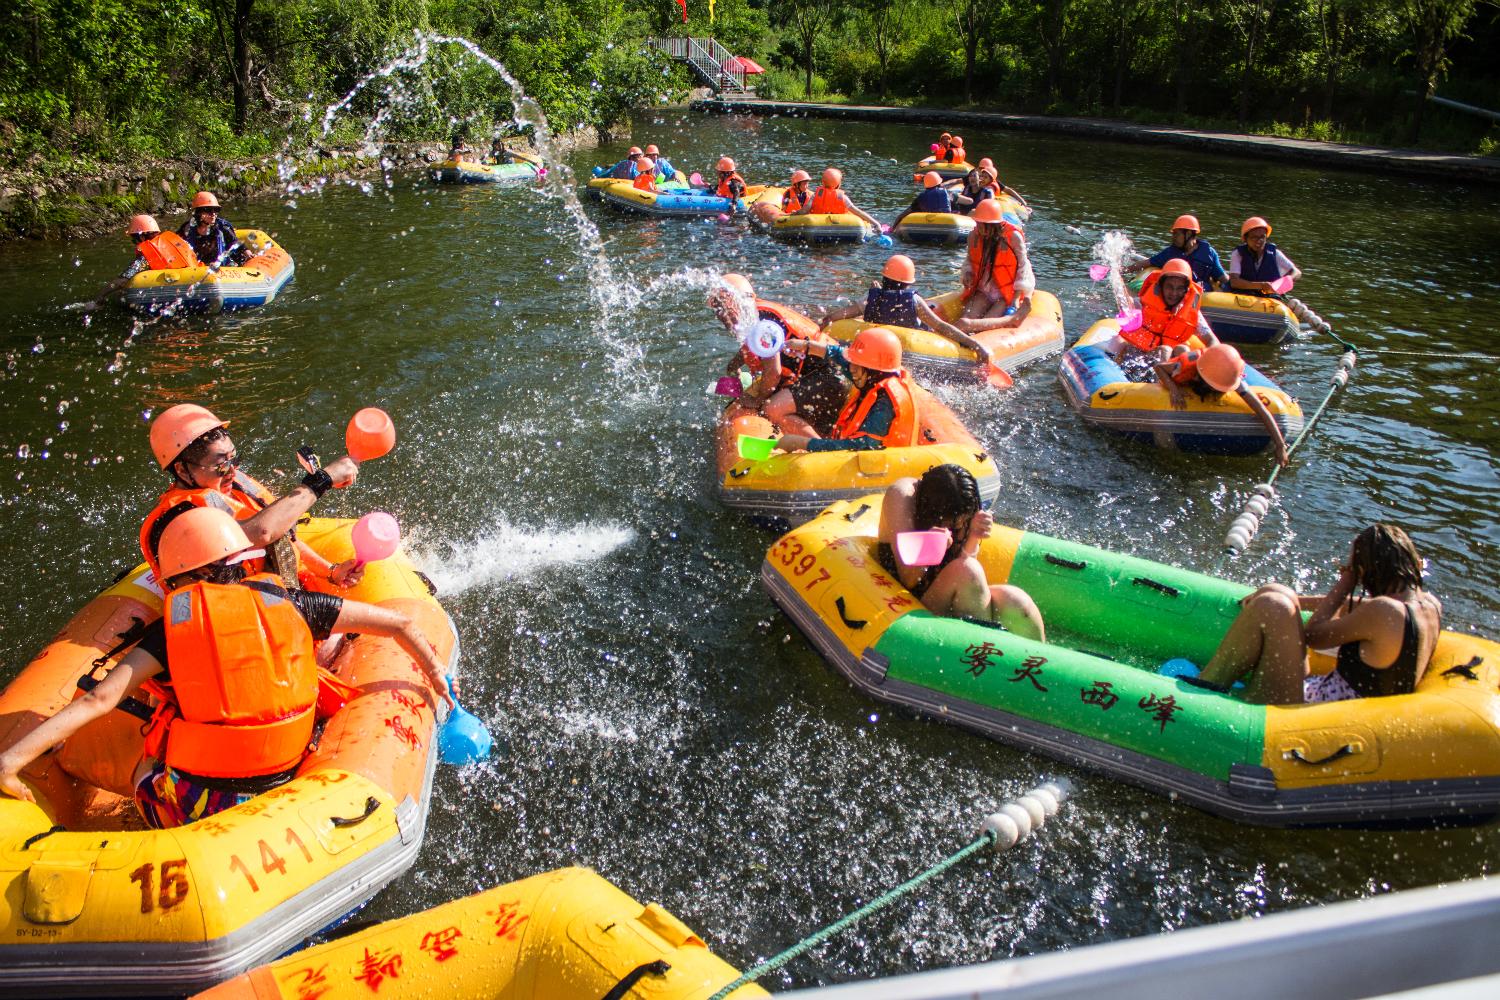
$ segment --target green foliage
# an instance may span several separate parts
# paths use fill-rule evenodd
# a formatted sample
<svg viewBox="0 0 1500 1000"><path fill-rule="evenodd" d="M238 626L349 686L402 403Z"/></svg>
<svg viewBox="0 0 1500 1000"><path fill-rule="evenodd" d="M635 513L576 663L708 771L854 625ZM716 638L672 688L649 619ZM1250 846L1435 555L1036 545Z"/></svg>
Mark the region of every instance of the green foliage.
<svg viewBox="0 0 1500 1000"><path fill-rule="evenodd" d="M324 140L321 112L369 72L413 46L418 31L468 38L509 67L561 131L581 124L608 127L626 119L632 111L684 92L684 72L640 43L651 32L646 11L626 0L177 0L170 4L133 0L13 0L0 6L0 163L130 160L147 157L248 157L316 141L359 143L366 138L447 139L457 130L477 134L499 131L512 113L509 90L491 69L454 47L434 47L427 66L368 86ZM249 11L242 28L249 64L244 81L245 127L236 130L235 8ZM747 43L764 33L765 16L742 0L720 0L718 12L740 28ZM369 122L378 117L380 128L367 136Z"/></svg>

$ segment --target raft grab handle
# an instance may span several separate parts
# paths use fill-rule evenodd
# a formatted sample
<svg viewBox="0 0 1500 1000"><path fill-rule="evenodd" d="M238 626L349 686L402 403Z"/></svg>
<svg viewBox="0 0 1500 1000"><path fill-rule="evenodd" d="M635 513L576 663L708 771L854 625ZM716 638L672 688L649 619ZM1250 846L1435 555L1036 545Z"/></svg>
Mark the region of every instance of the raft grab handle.
<svg viewBox="0 0 1500 1000"><path fill-rule="evenodd" d="M636 983L646 975L663 976L672 968L665 960L658 959L638 966L625 975L620 981L603 996L602 1000L620 1000L631 992Z"/></svg>
<svg viewBox="0 0 1500 1000"><path fill-rule="evenodd" d="M1284 759L1293 760L1309 766L1323 766L1358 753L1360 748L1352 744L1345 744L1326 757L1315 760L1310 759L1305 756L1300 748L1294 747L1283 752Z"/></svg>
<svg viewBox="0 0 1500 1000"><path fill-rule="evenodd" d="M61 832L66 832L66 827L60 824L54 824L49 829L33 835L23 842L21 850L25 851L30 849L34 844L47 837L53 834Z"/></svg>
<svg viewBox="0 0 1500 1000"><path fill-rule="evenodd" d="M852 522L857 520L870 510L870 505L866 503L862 503L857 509L842 516L848 522Z"/></svg>
<svg viewBox="0 0 1500 1000"><path fill-rule="evenodd" d="M1045 561L1049 564L1072 570L1084 570L1088 565L1086 561L1077 561L1065 559L1047 552L1044 556Z"/></svg>
<svg viewBox="0 0 1500 1000"><path fill-rule="evenodd" d="M1170 597L1177 597L1181 595L1181 591L1174 587L1146 577L1136 577L1131 581L1135 585L1148 587Z"/></svg>
<svg viewBox="0 0 1500 1000"><path fill-rule="evenodd" d="M346 828L359 825L376 811L381 802L374 796L367 796L364 810L358 817L330 817L330 821L335 828Z"/></svg>

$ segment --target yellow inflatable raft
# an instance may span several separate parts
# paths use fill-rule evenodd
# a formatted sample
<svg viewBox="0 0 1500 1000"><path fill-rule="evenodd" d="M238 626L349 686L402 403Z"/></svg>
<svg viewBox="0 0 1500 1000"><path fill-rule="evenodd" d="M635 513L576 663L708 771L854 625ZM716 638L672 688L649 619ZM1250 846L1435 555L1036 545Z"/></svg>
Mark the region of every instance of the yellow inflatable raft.
<svg viewBox="0 0 1500 1000"><path fill-rule="evenodd" d="M835 669L871 696L1188 802L1229 819L1276 826L1422 820L1500 815L1500 643L1445 630L1414 693L1319 704L1257 706L1158 672L1164 660L1180 657L1207 663L1238 611L1247 586L1082 544L997 525L977 554L991 584L1009 583L1028 591L1043 615L1050 641L1035 642L975 621L934 616L878 565L875 551L882 495L839 503L774 543L763 562L761 578L776 602ZM1314 672L1332 670L1331 656L1313 654Z"/></svg>
<svg viewBox="0 0 1500 1000"><path fill-rule="evenodd" d="M1120 330L1117 318L1100 319L1064 354L1059 375L1071 405L1092 425L1167 449L1219 455L1254 455L1270 447L1271 437L1238 392L1209 398L1186 390L1184 409L1173 409L1168 393L1152 376L1144 381L1130 381L1114 355L1099 345L1114 339ZM1289 443L1303 427L1303 414L1297 400L1253 366L1246 365L1244 382L1268 409ZM1196 348L1202 347L1195 336L1189 343Z"/></svg>
<svg viewBox="0 0 1500 1000"><path fill-rule="evenodd" d="M1031 363L1062 351L1064 344L1063 318L1060 303L1052 293L1037 290L1033 297L1031 311L1017 328L982 332L974 337L989 349L996 365L1011 374ZM902 342L904 362L911 371L926 379L973 382L984 380L987 370L973 350L961 346L936 332L881 324L894 331ZM959 291L954 291L926 300L949 323L958 318L964 308ZM826 329L829 335L842 342L850 341L862 329L873 324L861 319L837 320Z"/></svg>
<svg viewBox="0 0 1500 1000"><path fill-rule="evenodd" d="M957 416L921 386L914 386L920 421L918 435L923 445L862 451L776 453L761 462L739 457L738 436L773 437L777 433L770 421L756 411L733 402L726 407L717 426L715 440L720 502L757 522L779 527L803 523L833 502L887 487L899 478L919 475L937 464L952 463L966 468L975 476L986 508L998 496L1000 485L999 471L992 457L959 420Z"/></svg>
<svg viewBox="0 0 1500 1000"><path fill-rule="evenodd" d="M190 268L150 270L135 275L122 293L122 302L134 311L155 313L170 308L213 313L258 307L269 303L294 276L295 268L291 255L266 233L256 229L237 229L236 236L252 255L243 266L225 266L214 269L205 264Z"/></svg>
<svg viewBox="0 0 1500 1000"><path fill-rule="evenodd" d="M131 777L142 752L141 720L118 710L96 721L22 772L37 804L0 796L0 995L180 995L204 988L275 957L364 903L412 864L422 843L437 752L433 736L440 708L418 667L390 640L365 634L347 643L330 669L363 692L330 718L293 780L235 808L177 829L146 831L133 806ZM160 617L162 593L148 569L141 565L86 605L0 695L0 746L14 741L77 695L79 678L134 625ZM349 596L403 611L415 620L451 670L457 659L457 637L450 620L403 554L371 566ZM313 519L298 535L332 562L352 557L351 520Z"/></svg>
<svg viewBox="0 0 1500 1000"><path fill-rule="evenodd" d="M941 162L932 158L927 158L915 164L911 169L918 180L927 172L936 172L945 180L961 179L978 166L964 161L958 161L950 163Z"/></svg>
<svg viewBox="0 0 1500 1000"><path fill-rule="evenodd" d="M643 906L587 868L569 868L527 878L291 955L200 994L205 1000L304 1000L314 994L322 1000L352 1000L377 995L388 1000L424 1000L436 996L498 1000L594 1000L606 996L640 996L663 1000L704 1000L739 977L735 969L713 954L693 931L658 904ZM757 985L747 985L729 995L736 998L769 995Z"/></svg>
<svg viewBox="0 0 1500 1000"><path fill-rule="evenodd" d="M603 190L611 185L620 184L632 185L632 181L606 176L593 176L586 183L586 191L589 196L597 200L601 197ZM686 176L681 171L677 171L671 180L658 182L658 189L682 193L693 190Z"/></svg>
<svg viewBox="0 0 1500 1000"><path fill-rule="evenodd" d="M954 244L966 242L976 223L970 216L957 213L912 212L904 216L892 229L893 235L907 242L922 244Z"/></svg>
<svg viewBox="0 0 1500 1000"><path fill-rule="evenodd" d="M874 234L873 229L859 217L849 213L823 215L781 215L770 224L771 235L779 239L819 244L828 243L850 243L861 242Z"/></svg>

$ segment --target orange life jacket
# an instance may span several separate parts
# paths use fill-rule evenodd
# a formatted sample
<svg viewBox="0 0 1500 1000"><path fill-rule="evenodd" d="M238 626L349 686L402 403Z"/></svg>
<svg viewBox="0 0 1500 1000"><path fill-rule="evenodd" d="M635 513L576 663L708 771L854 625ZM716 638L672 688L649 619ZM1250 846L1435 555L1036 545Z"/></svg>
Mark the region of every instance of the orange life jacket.
<svg viewBox="0 0 1500 1000"><path fill-rule="evenodd" d="M820 186L812 200L810 214L843 214L848 213L847 200L841 189L828 189Z"/></svg>
<svg viewBox="0 0 1500 1000"><path fill-rule="evenodd" d="M806 190L799 192L794 188L788 188L782 197L782 212L789 214L798 212L812 202L812 193Z"/></svg>
<svg viewBox="0 0 1500 1000"><path fill-rule="evenodd" d="M1200 351L1189 351L1171 358L1166 363L1170 369L1170 378L1175 382L1181 385L1191 385L1197 378Z"/></svg>
<svg viewBox="0 0 1500 1000"><path fill-rule="evenodd" d="M788 332L788 338L815 340L824 339L816 322L794 310L781 304L757 298L755 304L758 312L763 318L768 314L781 322ZM782 375L775 389L783 388L796 382L800 376L808 355L783 351L781 355ZM741 355L750 371L757 376L764 370L766 361L753 353L747 346L741 345Z"/></svg>
<svg viewBox="0 0 1500 1000"><path fill-rule="evenodd" d="M847 440L862 437L876 437L860 429L877 399L882 394L891 401L895 414L886 434L878 438L884 447L906 447L916 443L918 428L918 413L909 375L904 369L894 375L886 377L867 390L853 390L832 429L831 438Z"/></svg>
<svg viewBox="0 0 1500 1000"><path fill-rule="evenodd" d="M201 266L199 261L191 246L185 239L173 232L162 232L155 237L137 244L136 249L145 259L150 269L157 270L192 268Z"/></svg>
<svg viewBox="0 0 1500 1000"><path fill-rule="evenodd" d="M258 575L240 584L225 585L197 582L168 593L163 609L170 674L170 711L159 713L153 727L165 726L165 761L170 767L195 775L223 778L261 777L291 770L302 760L312 739L319 685L314 640L308 625L274 576ZM160 733L148 734L148 745L159 743Z"/></svg>
<svg viewBox="0 0 1500 1000"><path fill-rule="evenodd" d="M1015 297L1014 285L1019 265L1017 258L1011 247L1011 239L1020 230L1008 221L1002 220L999 224L1002 230L1002 239L995 252L991 267L991 280L996 287L1000 289L1007 303L1013 302ZM961 294L961 300L967 302L985 282L979 272L983 262L983 248L979 239L972 239L968 248L969 269L967 281Z"/></svg>
<svg viewBox="0 0 1500 1000"><path fill-rule="evenodd" d="M741 192L747 186L742 176L735 172L727 178L721 179L716 190L717 197L730 198L735 196L731 193L730 183L733 181L738 181L741 187Z"/></svg>
<svg viewBox="0 0 1500 1000"><path fill-rule="evenodd" d="M1143 351L1151 351L1161 346L1175 346L1186 343L1197 333L1201 290L1194 281L1189 281L1187 292L1175 310L1169 309L1162 298L1158 287L1161 271L1146 276L1140 294L1142 317L1141 326L1132 332L1120 332L1123 340Z"/></svg>
<svg viewBox="0 0 1500 1000"><path fill-rule="evenodd" d="M157 504L145 518L140 531L140 543L143 556L160 583L162 583L157 550L161 535L170 520L163 521L163 516L175 509L180 513L192 507L216 507L229 513L238 520L247 520L271 504L275 499L258 483L245 473L237 470L233 486L228 494L209 488L186 488L175 485L165 492ZM267 563L262 558L244 562L248 573L260 573Z"/></svg>
<svg viewBox="0 0 1500 1000"><path fill-rule="evenodd" d="M634 188L642 190L655 192L656 188L654 174L650 172L647 172L638 174L633 183Z"/></svg>

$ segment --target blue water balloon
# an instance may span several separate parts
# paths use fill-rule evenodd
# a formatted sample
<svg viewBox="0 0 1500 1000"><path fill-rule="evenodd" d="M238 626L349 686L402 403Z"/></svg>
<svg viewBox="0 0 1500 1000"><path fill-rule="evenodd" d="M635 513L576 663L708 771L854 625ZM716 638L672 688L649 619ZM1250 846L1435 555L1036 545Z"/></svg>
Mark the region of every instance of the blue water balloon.
<svg viewBox="0 0 1500 1000"><path fill-rule="evenodd" d="M1173 658L1163 663L1157 672L1162 676L1169 677L1197 677L1200 672L1200 668L1190 660L1183 658Z"/></svg>

